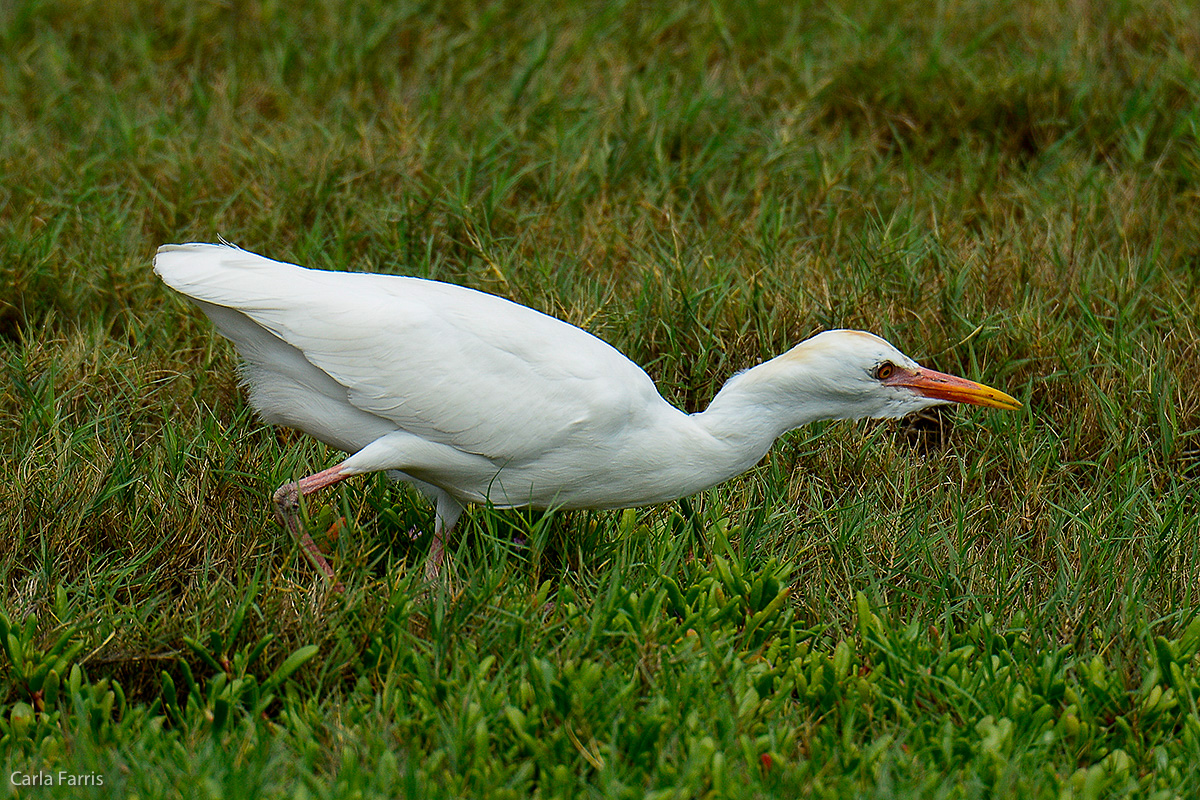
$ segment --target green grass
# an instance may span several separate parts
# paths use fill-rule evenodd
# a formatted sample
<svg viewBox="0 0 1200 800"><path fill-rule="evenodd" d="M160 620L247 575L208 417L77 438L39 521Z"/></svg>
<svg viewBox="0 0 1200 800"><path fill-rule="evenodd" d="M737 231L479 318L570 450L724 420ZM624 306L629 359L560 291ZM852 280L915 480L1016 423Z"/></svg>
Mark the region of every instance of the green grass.
<svg viewBox="0 0 1200 800"><path fill-rule="evenodd" d="M1190 2L1054 3L700 3L647 10L638 4L106 3L23 1L0 7L0 639L0 796L823 797L1189 797L1200 791L1200 223L1200 14ZM673 403L699 410L728 376L829 326L873 329L928 365L1002 387L1027 404L1012 414L958 409L897 423L817 425L786 436L750 473L686 502L630 511L539 515L472 508L454 536L454 589L425 591L421 568L432 512L416 495L372 476L316 497L314 533L344 517L340 535L323 538L348 593L329 599L269 510L272 489L338 458L305 437L256 422L238 388L232 348L149 270L157 245L217 238L309 266L421 275L495 292L593 330L645 367ZM99 775L104 786L12 786L9 774Z"/></svg>

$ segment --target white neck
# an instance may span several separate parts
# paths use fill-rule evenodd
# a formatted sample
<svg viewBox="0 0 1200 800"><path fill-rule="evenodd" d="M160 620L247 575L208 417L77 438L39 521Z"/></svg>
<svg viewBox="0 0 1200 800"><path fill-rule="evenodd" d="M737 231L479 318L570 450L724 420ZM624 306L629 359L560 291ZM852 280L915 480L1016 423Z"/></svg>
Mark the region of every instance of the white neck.
<svg viewBox="0 0 1200 800"><path fill-rule="evenodd" d="M705 411L690 415L679 413L661 432L666 434L655 443L660 462L688 465L688 479L685 493L699 491L721 483L745 471L762 459L777 438L786 432L814 421L844 416L844 405L836 402L816 376L807 376L792 363L782 369L778 358L735 376L723 387Z"/></svg>
<svg viewBox="0 0 1200 800"><path fill-rule="evenodd" d="M764 452L776 438L786 432L815 421L865 416L856 411L852 398L844 391L830 385L819 370L799 360L781 356L739 374L725 384L704 412L693 416L713 437L744 442L748 448L751 441Z"/></svg>

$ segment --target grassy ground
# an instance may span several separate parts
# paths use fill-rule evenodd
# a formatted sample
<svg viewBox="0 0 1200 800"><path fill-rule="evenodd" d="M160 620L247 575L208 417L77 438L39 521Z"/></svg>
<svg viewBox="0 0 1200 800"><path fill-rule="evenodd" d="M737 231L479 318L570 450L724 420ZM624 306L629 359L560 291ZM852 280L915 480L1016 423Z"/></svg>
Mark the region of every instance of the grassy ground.
<svg viewBox="0 0 1200 800"><path fill-rule="evenodd" d="M0 522L1 643L0 796L375 796L1188 797L1200 792L1200 596L1200 14L1190 2L698 3L649 9L621 3L17 2L0 5ZM253 419L238 388L231 348L149 271L156 245L217 237L308 266L415 274L493 291L587 327L645 366L671 401L698 410L729 375L828 326L875 330L927 364L1002 387L1027 403L1014 414L960 409L902 423L818 425L786 436L755 470L686 503L619 512L536 515L473 509L459 526L455 590L426 592L419 575L433 513L419 498L378 478L356 480L316 503L314 530L345 517L323 541L349 590L330 600L269 513L269 493L284 480L334 463L336 453Z"/></svg>

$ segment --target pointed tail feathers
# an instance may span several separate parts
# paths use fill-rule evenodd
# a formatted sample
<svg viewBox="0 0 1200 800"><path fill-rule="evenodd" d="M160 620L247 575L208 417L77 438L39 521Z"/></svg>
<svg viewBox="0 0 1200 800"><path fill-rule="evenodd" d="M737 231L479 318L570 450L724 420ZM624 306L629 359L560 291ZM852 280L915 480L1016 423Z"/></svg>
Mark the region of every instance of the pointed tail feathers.
<svg viewBox="0 0 1200 800"><path fill-rule="evenodd" d="M282 288L294 283L309 271L295 265L277 261L258 255L229 244L188 243L162 245L154 258L154 270L168 286L194 299L234 308L247 305L254 305L278 296Z"/></svg>

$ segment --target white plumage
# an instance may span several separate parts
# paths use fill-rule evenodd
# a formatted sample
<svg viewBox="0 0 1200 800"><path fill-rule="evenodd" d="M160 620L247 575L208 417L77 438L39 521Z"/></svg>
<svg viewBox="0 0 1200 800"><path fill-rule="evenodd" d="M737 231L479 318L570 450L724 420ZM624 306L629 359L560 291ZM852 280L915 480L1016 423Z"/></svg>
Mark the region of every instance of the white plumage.
<svg viewBox="0 0 1200 800"><path fill-rule="evenodd" d="M410 481L437 503L437 521L429 568L436 573L444 537L467 503L489 501L498 507L617 508L667 501L714 486L754 465L780 434L818 419L896 417L937 403L964 402L1013 409L1020 404L1001 391L924 369L881 338L857 331L828 331L728 381L705 412L689 415L666 403L647 374L615 349L580 328L496 296L448 284L408 277L313 270L278 262L229 245L195 243L160 247L154 269L169 286L195 301L239 350L252 405L266 421L301 430L351 456L335 467L284 487L275 495L282 519L301 540L307 554L332 581L334 575L295 518L296 497L354 474L384 470L397 479Z"/></svg>

